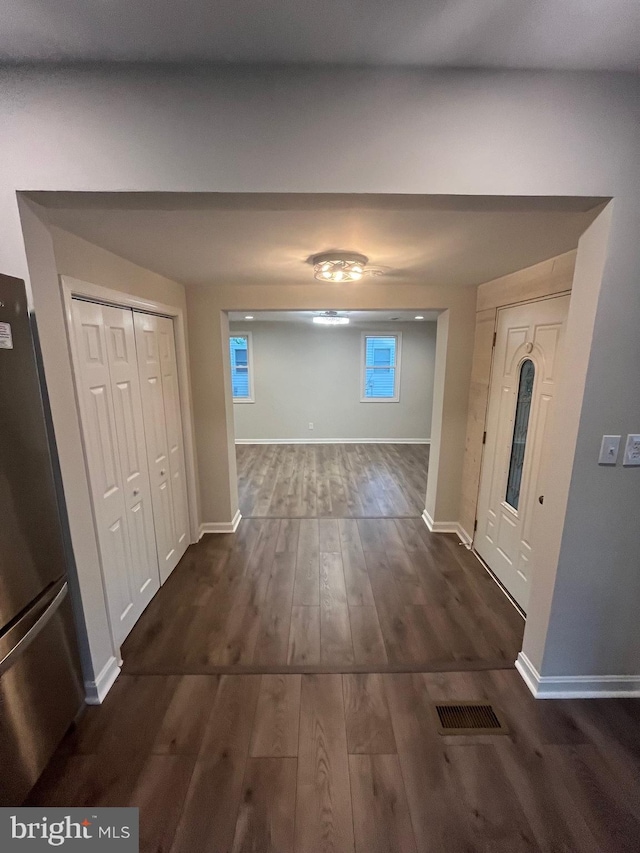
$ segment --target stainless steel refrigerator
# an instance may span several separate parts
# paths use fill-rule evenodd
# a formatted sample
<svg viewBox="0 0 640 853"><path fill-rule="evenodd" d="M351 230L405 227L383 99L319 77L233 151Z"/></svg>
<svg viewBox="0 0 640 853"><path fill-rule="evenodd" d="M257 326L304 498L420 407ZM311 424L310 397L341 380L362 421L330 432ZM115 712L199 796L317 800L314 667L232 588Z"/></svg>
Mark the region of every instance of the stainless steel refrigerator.
<svg viewBox="0 0 640 853"><path fill-rule="evenodd" d="M24 281L0 275L0 806L20 806L84 702L75 631L68 586L65 541L62 524L63 514L56 455L34 321L29 312Z"/></svg>

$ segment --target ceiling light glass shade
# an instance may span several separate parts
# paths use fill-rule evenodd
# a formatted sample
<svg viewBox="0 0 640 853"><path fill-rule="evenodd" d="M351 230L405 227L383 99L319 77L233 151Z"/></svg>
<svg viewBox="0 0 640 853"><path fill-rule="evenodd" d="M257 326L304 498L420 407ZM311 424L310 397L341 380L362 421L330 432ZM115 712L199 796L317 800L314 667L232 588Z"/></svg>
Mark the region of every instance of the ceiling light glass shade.
<svg viewBox="0 0 640 853"><path fill-rule="evenodd" d="M368 257L353 253L324 253L313 258L314 270L314 277L321 281L345 282L358 281L363 277Z"/></svg>
<svg viewBox="0 0 640 853"><path fill-rule="evenodd" d="M313 323L323 325L328 325L332 326L341 325L345 325L349 324L349 318L345 317L320 315L321 316L313 316Z"/></svg>

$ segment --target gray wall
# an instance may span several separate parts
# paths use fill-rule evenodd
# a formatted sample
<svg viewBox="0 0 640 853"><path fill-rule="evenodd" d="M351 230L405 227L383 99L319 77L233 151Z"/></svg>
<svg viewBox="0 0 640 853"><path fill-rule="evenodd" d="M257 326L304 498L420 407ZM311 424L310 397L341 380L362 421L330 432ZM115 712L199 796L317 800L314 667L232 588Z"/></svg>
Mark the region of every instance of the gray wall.
<svg viewBox="0 0 640 853"><path fill-rule="evenodd" d="M326 328L309 323L255 322L232 324L230 330L252 332L255 404L234 404L236 439L385 439L429 439L431 434L436 328L436 322L394 323L381 326ZM400 402L364 403L360 401L361 334L366 330L381 333L402 331ZM309 421L315 425L312 432L308 427Z"/></svg>

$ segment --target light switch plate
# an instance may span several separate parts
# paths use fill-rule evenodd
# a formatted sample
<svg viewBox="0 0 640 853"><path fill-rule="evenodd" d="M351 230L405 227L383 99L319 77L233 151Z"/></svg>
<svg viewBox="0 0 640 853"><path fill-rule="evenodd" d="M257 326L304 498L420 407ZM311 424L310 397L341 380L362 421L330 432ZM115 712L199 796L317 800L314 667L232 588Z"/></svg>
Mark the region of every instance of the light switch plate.
<svg viewBox="0 0 640 853"><path fill-rule="evenodd" d="M629 434L627 437L623 462L623 466L640 466L640 435Z"/></svg>
<svg viewBox="0 0 640 853"><path fill-rule="evenodd" d="M621 438L621 436L603 435L598 463L602 465L616 465L618 457Z"/></svg>

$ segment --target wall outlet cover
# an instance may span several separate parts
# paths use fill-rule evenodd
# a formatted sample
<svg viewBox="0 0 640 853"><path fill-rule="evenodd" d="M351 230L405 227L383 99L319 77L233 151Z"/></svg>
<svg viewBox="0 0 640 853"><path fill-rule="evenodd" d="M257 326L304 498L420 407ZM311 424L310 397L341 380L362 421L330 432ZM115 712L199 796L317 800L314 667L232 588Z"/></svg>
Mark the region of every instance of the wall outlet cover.
<svg viewBox="0 0 640 853"><path fill-rule="evenodd" d="M627 437L623 462L623 466L640 466L640 435L636 434L629 434Z"/></svg>

